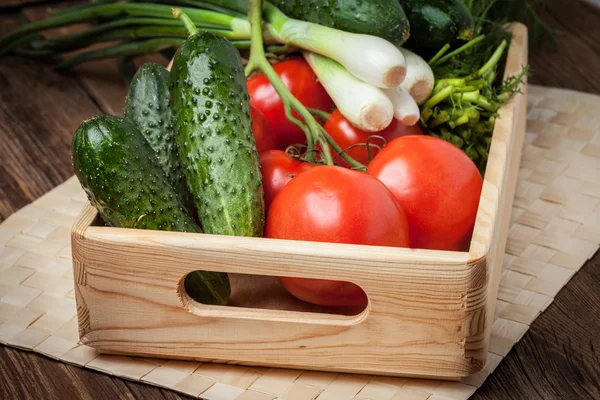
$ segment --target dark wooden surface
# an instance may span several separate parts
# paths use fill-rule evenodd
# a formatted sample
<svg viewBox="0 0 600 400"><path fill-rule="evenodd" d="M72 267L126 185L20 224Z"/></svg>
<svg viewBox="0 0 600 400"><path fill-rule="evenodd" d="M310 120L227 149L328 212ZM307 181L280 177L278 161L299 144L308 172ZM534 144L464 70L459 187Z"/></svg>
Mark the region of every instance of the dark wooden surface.
<svg viewBox="0 0 600 400"><path fill-rule="evenodd" d="M107 111L107 106L90 94L84 81L70 73L57 73L51 69L48 62L11 56L0 58L0 221L71 176L70 138L77 125L84 119ZM529 331L476 393L473 399L573 399L600 398L600 255L595 255L559 294L552 305L534 322ZM174 392L128 381L64 364L34 354L0 346L0 399L188 399ZM574 0L551 0L548 9L542 12L542 18L561 32L558 51L532 48L531 63L535 71L531 83L561 87L600 94L600 11L582 2ZM0 36L16 26L19 8L0 9ZM19 3L19 0L0 0L0 6Z"/></svg>

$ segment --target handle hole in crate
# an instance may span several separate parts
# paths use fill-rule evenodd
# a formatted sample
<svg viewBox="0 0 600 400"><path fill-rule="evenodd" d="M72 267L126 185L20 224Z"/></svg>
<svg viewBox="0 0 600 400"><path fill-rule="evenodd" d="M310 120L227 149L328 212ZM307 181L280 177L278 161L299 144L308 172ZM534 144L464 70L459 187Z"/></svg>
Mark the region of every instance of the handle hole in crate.
<svg viewBox="0 0 600 400"><path fill-rule="evenodd" d="M288 292L280 280L276 277L245 274L229 274L231 285L231 297L227 306L218 306L203 304L196 301L186 292L183 279L178 291L184 307L194 314L205 316L219 316L235 318L270 320L280 320L345 326L357 324L366 318L369 308L369 301L364 291L354 284L347 282L337 282L344 284L346 289L354 293L355 304L347 306L329 306L317 305L298 299ZM315 280L303 280L311 283L323 285L323 281L319 282Z"/></svg>

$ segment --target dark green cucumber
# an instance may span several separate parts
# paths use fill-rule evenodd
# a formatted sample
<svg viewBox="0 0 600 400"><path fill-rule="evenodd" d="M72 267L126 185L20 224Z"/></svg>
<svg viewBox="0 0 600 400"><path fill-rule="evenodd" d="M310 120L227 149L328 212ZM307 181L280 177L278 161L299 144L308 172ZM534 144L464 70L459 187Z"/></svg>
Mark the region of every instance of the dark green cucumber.
<svg viewBox="0 0 600 400"><path fill-rule="evenodd" d="M125 117L133 123L144 136L157 157L158 163L168 178L171 185L185 202L186 196L186 186L175 141L175 137L171 122L171 108L169 102L169 85L170 73L163 67L154 63L144 63L135 74L130 85L125 103L124 112Z"/></svg>
<svg viewBox="0 0 600 400"><path fill-rule="evenodd" d="M407 44L407 47L418 49L424 49L428 52L436 51L443 47L446 43L454 43L461 40L469 41L473 36L474 30L474 19L462 0L399 0L407 16L410 23L410 39Z"/></svg>
<svg viewBox="0 0 600 400"><path fill-rule="evenodd" d="M132 123L125 119L113 116L99 116L83 122L75 132L72 143L72 152L75 172L92 205L96 208L106 225L118 227L188 232L201 232L199 228L187 213L156 160L150 147L142 135ZM226 274L198 271L186 276L185 287L189 295L197 301L207 304L226 304L230 294L229 280Z"/></svg>
<svg viewBox="0 0 600 400"><path fill-rule="evenodd" d="M171 71L170 87L174 129L184 174L205 233L245 236L262 236L264 221L264 205L261 176L255 142L252 132L249 111L249 99L243 67L238 51L225 39L212 33L202 32L193 35L184 43L175 55Z"/></svg>

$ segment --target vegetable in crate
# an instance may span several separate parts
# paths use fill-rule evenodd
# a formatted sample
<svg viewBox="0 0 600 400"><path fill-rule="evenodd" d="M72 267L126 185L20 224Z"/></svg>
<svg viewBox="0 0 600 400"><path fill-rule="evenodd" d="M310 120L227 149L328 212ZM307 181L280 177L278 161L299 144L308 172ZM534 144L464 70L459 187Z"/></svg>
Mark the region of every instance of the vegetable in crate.
<svg viewBox="0 0 600 400"><path fill-rule="evenodd" d="M501 63L511 35L501 27L496 27L487 35L481 35L460 47L447 54L449 46L444 46L430 62L435 73L436 79L434 91L421 108L421 120L431 135L442 138L462 149L476 164L482 174L484 174L496 119L501 106L509 101L515 93L519 92L521 84L529 73L529 67L525 66L519 75L509 77L502 83L497 79L502 70Z"/></svg>
<svg viewBox="0 0 600 400"><path fill-rule="evenodd" d="M406 45L410 48L416 50L420 54L436 51L447 43L452 43L471 40L474 34L474 22L473 17L462 0L399 0L410 22L410 38Z"/></svg>
<svg viewBox="0 0 600 400"><path fill-rule="evenodd" d="M186 192L185 181L182 171L171 121L171 110L169 98L169 85L170 73L163 67L154 63L145 63L136 72L129 87L124 109L124 116L133 123L144 136L157 157L158 163L171 184L182 200L184 205L188 206Z"/></svg>
<svg viewBox="0 0 600 400"><path fill-rule="evenodd" d="M75 172L92 205L96 208L106 224L117 227L188 232L201 232L199 228L187 213L156 160L150 147L140 132L127 120L113 116L99 116L83 122L75 132L72 142L72 152ZM187 292L194 300L206 304L226 304L230 294L229 280L226 274L211 272L195 271L187 276L184 283Z"/></svg>
<svg viewBox="0 0 600 400"><path fill-rule="evenodd" d="M357 161L366 165L380 150L384 144L398 137L414 134L422 134L419 125L407 126L404 125L396 119L393 119L389 126L382 131L374 132L368 132L362 131L354 126L342 115L338 109L333 112L327 120L324 126L325 129L341 148L346 149L346 153ZM338 155L334 155L334 161L338 164L345 167L351 166Z"/></svg>
<svg viewBox="0 0 600 400"><path fill-rule="evenodd" d="M316 165L288 156L284 151L278 150L270 150L260 155L260 163L263 182L265 204L267 212L273 200L283 187L297 175L314 167Z"/></svg>
<svg viewBox="0 0 600 400"><path fill-rule="evenodd" d="M259 154L271 150L278 149L278 140L268 120L262 112L252 105L250 106L250 114L252 121L252 130L256 143L256 147Z"/></svg>
<svg viewBox="0 0 600 400"><path fill-rule="evenodd" d="M264 221L264 202L258 156L251 126L249 97L242 63L238 51L225 39L210 32L198 32L191 20L178 9L173 13L181 18L190 32L190 37L176 53L171 70L171 97L174 127L182 165L188 186L205 233L241 236L262 236Z"/></svg>
<svg viewBox="0 0 600 400"><path fill-rule="evenodd" d="M400 45L406 41L409 36L409 23L404 11L397 0L346 0L342 1L320 0L274 0L270 2L277 7L289 17L299 19L353 33L372 35L383 38L396 45ZM208 0L209 3L225 6L244 14L248 13L248 0L234 0L230 1L218 0Z"/></svg>
<svg viewBox="0 0 600 400"><path fill-rule="evenodd" d="M398 202L382 182L364 173L336 166L320 166L301 173L290 181L275 198L269 210L265 231L266 237L284 239L385 246L409 247L409 226L405 215ZM366 304L367 298L362 289L353 283L336 281L286 277L281 277L282 284L295 296L313 304L333 306L357 306Z"/></svg>
<svg viewBox="0 0 600 400"><path fill-rule="evenodd" d="M277 139L279 149L284 150L290 145L303 144L306 140L305 133L286 117L282 100L269 80L264 74L256 74L249 78L247 82L248 89L251 99L252 105L266 116ZM334 106L333 102L308 64L300 57L291 57L286 60L276 64L273 68L294 97L307 107L329 112Z"/></svg>
<svg viewBox="0 0 600 400"><path fill-rule="evenodd" d="M428 136L406 136L394 140L384 147L370 163L368 173L382 181L395 196L405 213L410 229L410 244L414 248L459 251L464 250L469 241L475 222L483 181L474 163L458 148L440 139Z"/></svg>

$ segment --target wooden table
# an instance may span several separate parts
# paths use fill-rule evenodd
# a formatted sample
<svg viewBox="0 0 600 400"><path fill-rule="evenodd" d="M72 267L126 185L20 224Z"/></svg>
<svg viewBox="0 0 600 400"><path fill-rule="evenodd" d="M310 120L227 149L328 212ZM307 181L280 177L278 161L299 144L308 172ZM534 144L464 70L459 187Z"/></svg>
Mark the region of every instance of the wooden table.
<svg viewBox="0 0 600 400"><path fill-rule="evenodd" d="M11 56L0 58L0 206L0 221L73 175L70 154L71 135L82 120L97 114L119 112L124 84L111 78L115 63L100 63L92 67L97 73L108 75L105 84L91 87L86 79L71 72L60 73L53 71L48 62ZM552 305L533 324L528 332L473 397L477 399L542 399L600 398L600 255L596 254L558 295ZM23 399L28 398L177 399L188 398L170 391L132 382L57 362L35 354L0 346L0 398ZM549 0L550 7L541 13L543 19L561 32L559 51L532 48L531 63L535 72L532 83L561 87L600 94L600 11L583 2L572 0ZM17 26L19 12L39 18L41 8L24 8L24 3L33 3L40 0L0 0L0 36Z"/></svg>

